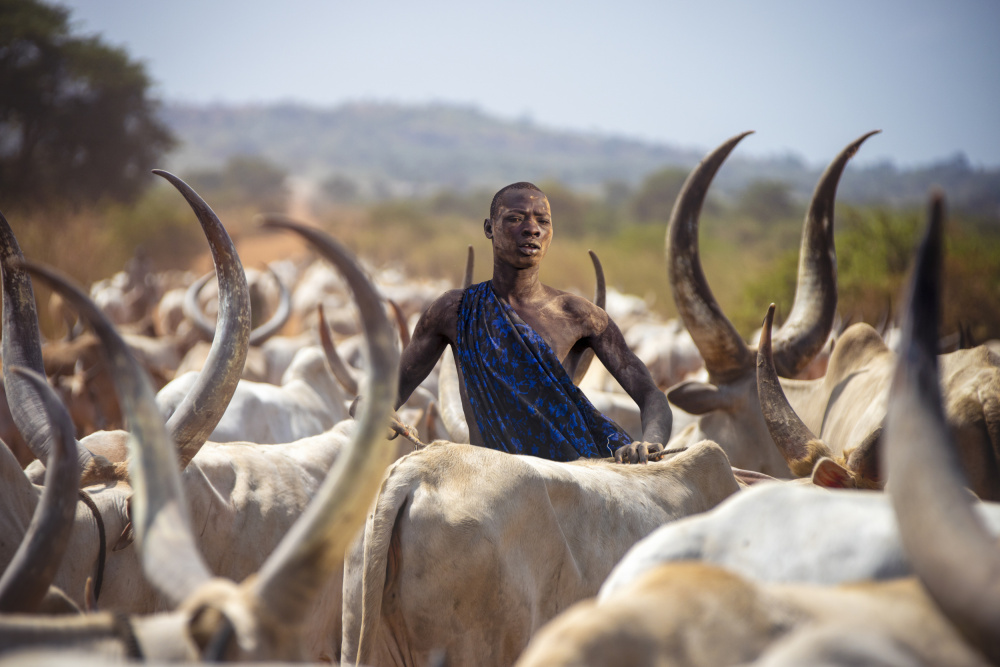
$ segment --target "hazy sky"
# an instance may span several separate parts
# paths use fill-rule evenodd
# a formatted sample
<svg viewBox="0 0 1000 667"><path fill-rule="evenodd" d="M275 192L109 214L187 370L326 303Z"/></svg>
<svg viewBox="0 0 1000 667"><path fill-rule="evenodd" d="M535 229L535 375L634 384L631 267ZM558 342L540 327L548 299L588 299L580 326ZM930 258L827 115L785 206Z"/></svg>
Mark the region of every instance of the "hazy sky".
<svg viewBox="0 0 1000 667"><path fill-rule="evenodd" d="M847 142L871 128L885 132L867 143L856 160L868 163L886 158L907 167L965 153L974 165L1000 167L1000 4L997 0L890 0L681 2L622 0L611 2L414 2L306 0L173 0L166 2L69 0L77 29L101 35L146 62L162 99L191 102L246 102L295 101L330 107L346 101L449 102L471 105L504 118L529 118L538 125L600 132L708 149L741 130L757 130L738 150L753 155L795 153L818 165L829 161Z"/></svg>

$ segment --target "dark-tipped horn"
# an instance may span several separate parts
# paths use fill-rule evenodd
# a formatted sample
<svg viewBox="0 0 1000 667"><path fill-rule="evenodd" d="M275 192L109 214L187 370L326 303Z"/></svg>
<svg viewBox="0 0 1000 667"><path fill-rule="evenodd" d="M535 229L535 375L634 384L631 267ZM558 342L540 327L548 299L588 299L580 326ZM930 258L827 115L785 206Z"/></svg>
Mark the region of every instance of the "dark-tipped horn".
<svg viewBox="0 0 1000 667"><path fill-rule="evenodd" d="M880 131L872 131L858 138L841 151L825 170L816 187L805 219L800 249L797 285L793 306L790 314L774 337L773 345L775 366L780 376L794 377L800 373L824 346L832 329L837 307L837 266L834 239L834 205L839 181L849 159L855 155L864 141Z"/></svg>
<svg viewBox="0 0 1000 667"><path fill-rule="evenodd" d="M462 284L463 289L467 288L472 285L474 268L474 249L471 243L468 247L467 259L465 271Z"/></svg>
<svg viewBox="0 0 1000 667"><path fill-rule="evenodd" d="M394 457L394 448L380 444L397 395L399 355L393 340L393 333L377 292L354 257L334 240L320 231L287 221L270 219L264 222L264 227L288 229L304 237L341 272L351 289L358 307L366 342L368 376L364 386L358 421L350 443L341 453L313 501L265 563L252 587L262 606L275 616L293 624L307 613L320 587L319 583L342 564L348 545L364 522L367 511L376 493L385 469Z"/></svg>
<svg viewBox="0 0 1000 667"><path fill-rule="evenodd" d="M2 355L4 370L4 384L13 421L32 452L42 463L48 465L49 447L57 438L51 431L50 418L46 417L42 399L26 377L11 372L10 368L16 366L26 368L44 376L44 367L35 300L30 275L15 263L24 258L16 239L6 219L0 213L0 270L3 286L2 327ZM84 446L74 450L82 469L93 457ZM60 403L58 409L65 411L65 407Z"/></svg>
<svg viewBox="0 0 1000 667"><path fill-rule="evenodd" d="M786 461L792 473L798 477L808 477L813 471L816 461L825 456L831 456L827 446L816 438L801 420L789 404L781 386L774 365L772 353L772 328L775 306L771 303L764 321L757 356L757 386L761 408L767 427L772 439Z"/></svg>
<svg viewBox="0 0 1000 667"><path fill-rule="evenodd" d="M572 348L563 362L564 367L574 383L578 385L586 374L595 355L592 348L574 348ZM596 282L594 303L603 310L606 305L606 282L602 264L594 251L588 250L596 275Z"/></svg>
<svg viewBox="0 0 1000 667"><path fill-rule="evenodd" d="M199 195L178 177L161 170L152 171L169 181L184 197L198 218L211 248L219 284L219 317L213 342L204 366L195 384L168 420L167 429L179 449L182 469L191 460L215 428L225 411L240 379L248 352L251 321L249 292L244 271L234 245L215 213Z"/></svg>
<svg viewBox="0 0 1000 667"><path fill-rule="evenodd" d="M709 375L722 380L733 378L751 370L754 364L751 351L722 311L707 282L701 265L698 246L698 226L700 212L712 179L733 148L751 132L745 132L728 140L708 155L693 170L682 187L671 215L666 237L667 269L674 301L680 316L705 362Z"/></svg>
<svg viewBox="0 0 1000 667"><path fill-rule="evenodd" d="M910 285L904 319L899 359L890 390L884 437L888 486L907 556L925 589L953 625L994 663L1000 662L1000 557L996 543L970 505L970 499L944 415L937 368L937 352L944 214L943 196L936 192L931 199L928 229L920 246Z"/></svg>
<svg viewBox="0 0 1000 667"><path fill-rule="evenodd" d="M51 425L50 433L52 440L48 445L50 455L46 471L45 486L27 531L11 561L0 579L0 613L30 613L35 611L45 596L61 563L73 526L81 467L76 454L75 428L63 404L43 376L33 371L14 366L4 369L21 377L34 393Z"/></svg>
<svg viewBox="0 0 1000 667"><path fill-rule="evenodd" d="M318 318L318 332L322 348L331 371L345 390L349 396L358 396L358 383L337 351L326 320L322 302L317 306Z"/></svg>
<svg viewBox="0 0 1000 667"><path fill-rule="evenodd" d="M251 331L249 341L250 346L259 346L279 332L290 319L292 308L290 291L275 271L271 267L267 266L268 271L274 279L279 289L279 306L268 321Z"/></svg>
<svg viewBox="0 0 1000 667"><path fill-rule="evenodd" d="M155 401L155 395L149 379L113 326L90 299L67 278L48 268L25 261L24 267L36 277L60 293L91 327L100 340L102 350L109 364L122 412L129 430L129 471L133 489L132 522L145 575L164 596L176 605L211 576L194 543L181 487L176 451L170 440Z"/></svg>

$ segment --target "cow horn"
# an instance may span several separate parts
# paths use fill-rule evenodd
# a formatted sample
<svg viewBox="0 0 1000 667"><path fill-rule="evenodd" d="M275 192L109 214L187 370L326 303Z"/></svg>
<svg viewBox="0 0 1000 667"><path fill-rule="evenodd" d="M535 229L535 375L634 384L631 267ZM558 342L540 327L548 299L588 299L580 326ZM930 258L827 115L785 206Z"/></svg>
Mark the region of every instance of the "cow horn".
<svg viewBox="0 0 1000 667"><path fill-rule="evenodd" d="M474 268L474 247L470 244L468 247L466 267L462 285L464 290L472 285Z"/></svg>
<svg viewBox="0 0 1000 667"><path fill-rule="evenodd" d="M410 334L407 322L401 307L395 300L386 298L386 300L393 314L393 318L396 323L400 339L401 349L405 349L408 345L410 340Z"/></svg>
<svg viewBox="0 0 1000 667"><path fill-rule="evenodd" d="M786 377L796 377L824 346L832 329L837 307L837 265L834 238L834 205L839 181L849 159L855 155L863 142L881 131L873 131L863 135L844 148L823 173L815 189L804 223L800 249L796 293L790 314L774 337L773 345L775 366L779 375Z"/></svg>
<svg viewBox="0 0 1000 667"><path fill-rule="evenodd" d="M780 384L772 356L772 329L775 306L772 302L769 307L763 323L756 361L758 394L764 419L772 439L786 461L792 473L798 477L807 477L812 474L815 463L822 457L833 457L826 445L816 438L791 407Z"/></svg>
<svg viewBox="0 0 1000 667"><path fill-rule="evenodd" d="M121 408L129 431L129 473L134 491L131 516L144 572L159 592L176 605L211 576L194 543L181 488L177 453L170 441L163 419L156 406L154 392L148 377L135 360L125 343L105 316L89 298L66 278L51 269L26 261L23 266L35 276L60 293L91 327L99 339L110 368Z"/></svg>
<svg viewBox="0 0 1000 667"><path fill-rule="evenodd" d="M279 290L279 306L268 321L251 331L249 342L250 346L259 346L279 332L283 328L290 318L292 310L291 295L290 291L271 266L266 266L268 271L276 282Z"/></svg>
<svg viewBox="0 0 1000 667"><path fill-rule="evenodd" d="M264 227L288 229L302 235L323 256L337 267L352 290L358 308L366 342L368 377L364 385L360 414L350 443L341 453L313 501L265 563L251 586L262 606L275 616L293 624L302 620L318 590L318 583L342 564L347 547L363 524L368 509L375 496L385 470L394 457L394 449L381 442L397 396L399 353L393 341L393 332L380 301L379 295L352 254L323 232L284 220L265 220Z"/></svg>
<svg viewBox="0 0 1000 667"><path fill-rule="evenodd" d="M216 215L204 200L189 186L176 176L160 169L152 172L166 179L183 195L198 218L211 248L219 283L219 321L221 325L217 330L204 366L196 382L169 419L166 426L180 453L181 468L186 466L216 427L231 399L242 374L248 350L251 319L249 293L243 268L233 243Z"/></svg>
<svg viewBox="0 0 1000 667"><path fill-rule="evenodd" d="M700 213L710 182L735 145L751 132L745 132L728 140L708 155L694 168L682 187L672 212L666 235L667 269L674 301L680 316L705 362L710 375L721 380L735 378L753 368L753 362L750 350L735 328L722 311L707 282L701 265L698 246L698 226Z"/></svg>
<svg viewBox="0 0 1000 667"><path fill-rule="evenodd" d="M0 579L0 613L33 613L47 592L61 563L73 525L77 500L77 491L81 469L76 453L75 428L58 396L41 375L25 368L8 366L4 369L22 378L40 404L52 427L48 429L52 442L48 443L49 459L46 469L45 486L28 528L15 554Z"/></svg>
<svg viewBox="0 0 1000 667"><path fill-rule="evenodd" d="M42 399L26 377L11 373L9 369L15 366L24 367L44 376L44 367L35 300L30 276L15 263L24 258L16 239L6 219L0 213L0 270L3 286L2 325L2 356L4 368L4 381L9 407L14 422L33 454L47 466L51 443L57 440L51 432L50 419L45 416ZM94 456L81 444L75 454L83 469ZM61 411L67 410L59 403Z"/></svg>
<svg viewBox="0 0 1000 667"><path fill-rule="evenodd" d="M928 229L921 243L911 279L902 332L902 344L890 390L884 436L888 488L900 528L906 554L924 588L954 626L993 662L1000 662L1000 554L993 539L972 507L942 406L937 364L938 326L944 209L943 196L936 192L931 197Z"/></svg>
<svg viewBox="0 0 1000 667"><path fill-rule="evenodd" d="M267 266L268 271L274 279L279 288L279 305L275 312L268 321L258 327L251 330L249 338L249 346L259 346L272 337L287 323L290 318L292 308L290 291L272 268ZM214 340L217 326L202 311L198 298L201 291L215 273L208 272L189 286L183 302L183 309L185 314L192 322L196 330L207 340Z"/></svg>
<svg viewBox="0 0 1000 667"><path fill-rule="evenodd" d="M191 321L197 332L206 340L210 341L214 339L215 331L215 324L205 315L200 306L198 299L201 290L215 275L215 271L209 271L190 285L185 293L183 304L183 312Z"/></svg>
<svg viewBox="0 0 1000 667"><path fill-rule="evenodd" d="M322 348L331 371L350 397L358 395L358 383L337 351L335 346L326 320L322 303L317 305L318 319L318 332Z"/></svg>
<svg viewBox="0 0 1000 667"><path fill-rule="evenodd" d="M563 363L564 367L574 383L578 385L586 374L595 355L593 348L571 349ZM594 303L603 310L606 305L606 282L602 264L594 251L588 250L596 275L596 282Z"/></svg>
<svg viewBox="0 0 1000 667"><path fill-rule="evenodd" d="M471 439L469 425L466 419L461 394L461 377L454 356L449 348L445 350L441 361L442 365L438 377L438 392L439 412L450 440L457 443L470 443Z"/></svg>
<svg viewBox="0 0 1000 667"><path fill-rule="evenodd" d="M463 380L454 358L450 350L446 350L441 362L441 367L438 378L438 411L444 424L445 430L452 441L458 443L469 443L471 439L469 425L466 419L462 398L462 384ZM463 291L472 285L474 266L474 247L469 244L468 249L466 267L462 285Z"/></svg>

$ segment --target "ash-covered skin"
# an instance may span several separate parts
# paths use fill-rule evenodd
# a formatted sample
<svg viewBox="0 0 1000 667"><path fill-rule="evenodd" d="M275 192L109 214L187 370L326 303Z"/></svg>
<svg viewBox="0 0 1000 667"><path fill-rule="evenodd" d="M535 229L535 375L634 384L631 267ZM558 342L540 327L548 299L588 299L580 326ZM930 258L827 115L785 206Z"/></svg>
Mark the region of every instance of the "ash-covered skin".
<svg viewBox="0 0 1000 667"><path fill-rule="evenodd" d="M495 209L484 222L484 234L493 244L493 275L490 282L498 298L505 303L550 346L561 361L575 345L593 349L599 359L640 407L644 439L619 448L615 453L616 460L627 462L646 462L651 454L661 451L670 434L672 418L665 395L657 389L647 369L628 348L620 331L605 311L585 299L542 284L537 273L553 238L554 222L548 198L531 184L517 184L498 193ZM431 305L417 324L409 346L404 350L401 361L398 406L404 402L429 373L448 344L457 349L457 325L463 289L447 291ZM468 418L472 444L482 445L483 441L473 418Z"/></svg>

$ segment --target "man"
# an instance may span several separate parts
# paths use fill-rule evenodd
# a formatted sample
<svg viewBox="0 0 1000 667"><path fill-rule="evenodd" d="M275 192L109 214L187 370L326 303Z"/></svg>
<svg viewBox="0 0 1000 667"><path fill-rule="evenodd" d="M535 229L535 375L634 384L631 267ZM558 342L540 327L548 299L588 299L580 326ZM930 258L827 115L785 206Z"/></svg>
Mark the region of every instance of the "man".
<svg viewBox="0 0 1000 667"><path fill-rule="evenodd" d="M472 444L561 461L613 455L618 462L644 463L668 441L673 420L665 395L657 389L647 369L628 348L620 331L605 311L583 298L541 284L537 276L553 235L553 222L548 199L535 185L521 181L501 189L494 198L483 230L493 246L493 279L464 290L450 290L436 300L422 316L401 359L398 408L427 376L448 344L453 347L463 381L463 396ZM634 442L619 426L599 413L570 379L559 362L575 347L589 347L640 407L643 431L643 441Z"/></svg>

